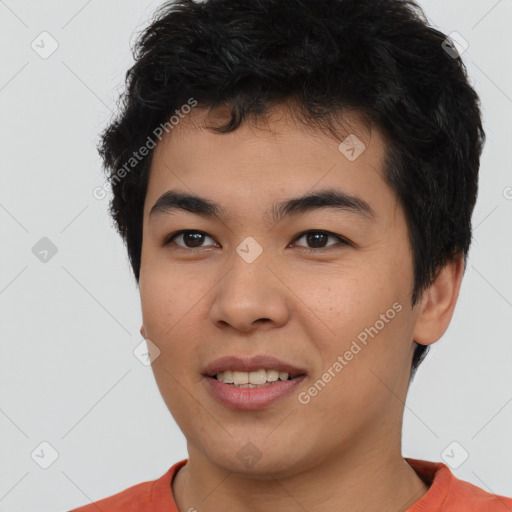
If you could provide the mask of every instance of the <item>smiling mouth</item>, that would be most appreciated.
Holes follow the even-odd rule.
[[[289,381],[306,374],[299,374],[291,375],[287,372],[283,372],[273,369],[265,370],[265,368],[251,372],[235,371],[226,370],[211,376],[211,377],[232,387],[245,388],[255,388],[268,386],[276,382]]]

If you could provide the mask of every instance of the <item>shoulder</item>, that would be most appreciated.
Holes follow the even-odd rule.
[[[70,512],[106,512],[136,512],[154,510],[165,510],[169,512],[174,512],[175,503],[172,493],[172,480],[178,469],[186,463],[187,459],[175,463],[164,475],[157,479],[136,484],[118,493],[113,495],[69,511]]]
[[[141,506],[150,503],[153,485],[157,481],[147,481],[132,486],[118,493],[95,502],[72,510],[69,512],[98,512],[98,510],[105,512],[123,511],[130,512],[140,510]]]
[[[512,498],[494,494],[468,482],[455,477],[448,466],[442,463],[406,458],[407,461],[420,477],[429,484],[429,491],[416,503],[407,512],[426,512],[432,510],[441,510],[445,512],[512,512]]]
[[[448,504],[458,505],[459,504],[464,505],[464,510],[468,512],[512,512],[512,498],[492,493],[466,481],[457,478],[453,476],[452,488],[447,501]]]

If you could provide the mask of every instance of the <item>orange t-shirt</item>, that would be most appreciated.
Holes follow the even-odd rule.
[[[407,458],[405,459],[422,479],[430,486],[428,492],[410,508],[405,512],[512,512],[512,498],[491,494],[476,486],[455,477],[446,464]],[[176,463],[161,477],[156,480],[137,484],[119,493],[82,507],[71,510],[70,512],[179,512],[173,497],[171,483],[174,476],[181,467],[187,463],[189,459],[185,459]]]

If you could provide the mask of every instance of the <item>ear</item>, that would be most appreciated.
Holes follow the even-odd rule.
[[[146,333],[144,325],[142,325],[140,331],[140,333],[144,339],[147,339]]]
[[[413,339],[418,343],[422,345],[428,345],[432,344],[440,339],[447,329],[451,321],[459,293],[464,270],[464,259],[463,255],[458,255],[444,267],[440,271],[436,279],[424,293],[420,302],[417,306],[419,309],[419,313],[415,326]]]

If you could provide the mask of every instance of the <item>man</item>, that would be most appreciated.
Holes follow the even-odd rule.
[[[316,511],[512,511],[512,501],[457,479],[444,464],[401,457],[402,416],[409,383],[428,348],[447,331],[457,300],[471,239],[471,217],[477,194],[479,160],[484,140],[477,94],[469,85],[462,61],[446,36],[429,26],[415,3],[398,0],[210,0],[200,3],[185,0],[164,5],[139,41],[120,115],[104,133],[100,148],[114,193],[110,209],[126,245],[141,297],[143,324],[141,332],[148,344],[154,374],[163,399],[186,438],[189,458],[174,464],[164,476],[76,510],[129,511]]]

